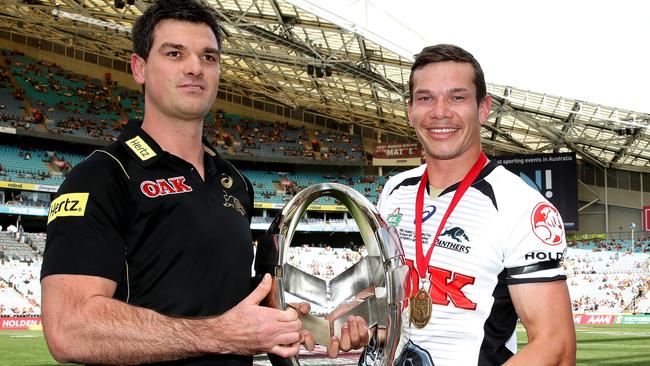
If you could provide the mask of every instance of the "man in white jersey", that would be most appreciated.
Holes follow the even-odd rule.
[[[410,268],[409,302],[403,311],[404,323],[395,366],[408,365],[575,365],[576,340],[565,274],[560,262],[566,247],[562,222],[557,210],[545,198],[503,167],[487,159],[481,149],[480,130],[491,112],[492,100],[487,93],[482,68],[470,53],[454,45],[438,45],[422,49],[412,66],[409,87],[408,115],[426,154],[426,164],[399,174],[388,181],[379,199],[378,208],[384,219],[398,230]],[[515,328],[519,317],[526,328],[529,343],[518,353]]]

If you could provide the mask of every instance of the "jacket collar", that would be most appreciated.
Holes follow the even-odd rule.
[[[144,166],[148,166],[153,164],[167,154],[153,138],[142,129],[142,121],[136,120],[130,120],[127,124],[117,139],[123,145],[134,160]],[[213,160],[216,165],[227,166],[215,149],[211,145],[207,139],[203,136],[202,141],[205,153]]]

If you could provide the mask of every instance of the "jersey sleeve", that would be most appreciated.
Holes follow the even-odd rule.
[[[535,192],[527,199],[519,200],[513,216],[504,218],[510,223],[503,223],[504,227],[510,226],[509,234],[505,239],[504,263],[506,271],[506,280],[508,284],[515,284],[537,282],[547,282],[566,279],[562,263],[566,250],[566,245],[563,221],[557,209],[540,195]]]
[[[104,154],[96,153],[73,168],[57,193],[56,198],[51,202],[47,226],[47,237],[41,273],[41,278],[54,274],[77,274],[103,277],[118,282],[125,264],[126,243],[123,237],[127,198],[126,174],[116,161]]]

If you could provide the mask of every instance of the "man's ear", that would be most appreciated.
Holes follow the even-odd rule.
[[[141,57],[134,53],[131,56],[131,69],[134,80],[137,84],[143,85],[145,81],[145,71],[146,61]]]
[[[480,103],[479,106],[479,120],[481,124],[484,124],[488,119],[492,109],[492,99],[491,95],[487,94]]]

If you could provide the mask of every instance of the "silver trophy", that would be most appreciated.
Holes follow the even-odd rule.
[[[408,273],[400,240],[395,228],[387,226],[371,202],[354,189],[338,183],[324,183],[310,186],[297,194],[283,209],[273,221],[264,237],[258,241],[255,262],[256,277],[260,279],[266,272],[273,276],[273,286],[265,301],[265,305],[279,309],[286,309],[288,302],[305,301],[311,304],[312,308],[327,309],[328,313],[301,317],[303,328],[310,331],[314,336],[317,343],[326,346],[332,335],[340,336],[340,329],[350,315],[362,316],[369,327],[377,327],[371,345],[364,350],[366,360],[370,360],[371,364],[385,366],[392,365],[398,345],[401,326],[401,313],[406,297],[406,284]],[[368,255],[329,282],[307,273],[287,263],[289,247],[298,224],[307,208],[312,202],[322,196],[329,196],[337,199],[349,210],[357,225],[367,250]],[[300,365],[298,356],[286,359],[273,355],[268,356],[274,366]]]

